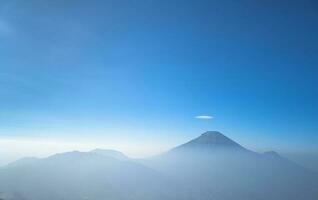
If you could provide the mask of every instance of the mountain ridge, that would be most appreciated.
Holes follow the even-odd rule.
[[[318,195],[314,190],[318,184],[311,173],[285,159],[273,151],[261,153],[250,151],[221,133],[217,131],[207,131],[192,140],[178,146],[163,154],[140,161],[129,158],[119,151],[104,149],[97,149],[86,152],[74,151],[56,154],[46,158],[36,159],[25,159],[13,165],[0,169],[0,199],[5,196],[5,200],[84,200],[88,198],[92,200],[108,199],[119,200],[157,200],[161,199],[178,200],[208,200],[212,199],[221,200],[253,199],[258,200],[270,199],[275,200],[314,200]],[[264,191],[272,191],[265,194]]]

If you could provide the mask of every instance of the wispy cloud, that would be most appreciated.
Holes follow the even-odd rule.
[[[213,116],[207,115],[199,115],[194,117],[197,119],[205,120],[209,120],[213,119]]]

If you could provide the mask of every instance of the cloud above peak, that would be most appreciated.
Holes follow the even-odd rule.
[[[210,120],[214,118],[213,116],[207,115],[199,115],[194,117],[197,119],[206,120]]]

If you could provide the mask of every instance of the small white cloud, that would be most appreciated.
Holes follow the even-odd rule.
[[[213,116],[207,115],[198,115],[200,116],[195,116],[196,119],[209,120],[213,119]]]

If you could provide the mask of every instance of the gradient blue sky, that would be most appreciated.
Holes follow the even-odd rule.
[[[249,0],[215,1],[137,0],[77,1],[28,1],[2,0],[0,6],[0,140],[44,140],[97,141],[102,144],[121,149],[133,155],[144,155],[146,151],[158,152],[194,137],[206,130],[219,130],[247,147],[257,150],[298,151],[317,151],[318,135],[318,3],[313,0],[292,1],[276,0],[261,1]],[[196,115],[212,115],[212,120],[196,119]],[[17,151],[19,147],[6,144]]]

